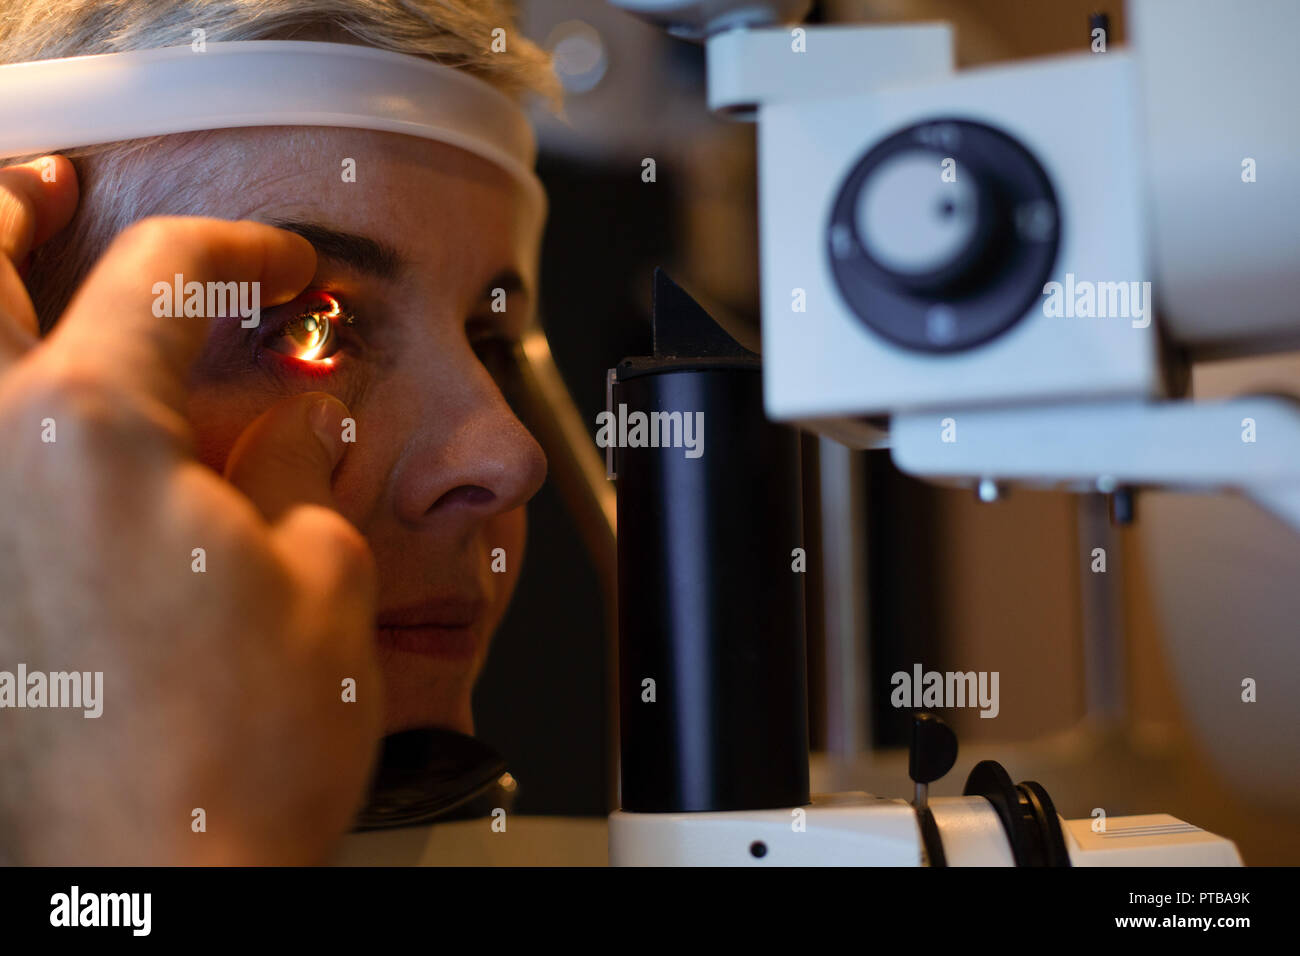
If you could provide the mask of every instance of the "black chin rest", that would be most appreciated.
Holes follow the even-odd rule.
[[[366,806],[357,817],[354,832],[489,816],[498,807],[509,810],[515,797],[515,784],[502,757],[481,741],[455,731],[431,728],[400,732],[385,738]]]

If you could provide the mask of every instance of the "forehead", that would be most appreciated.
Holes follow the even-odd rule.
[[[213,131],[191,146],[202,153],[199,162],[179,164],[178,171],[193,176],[192,196],[202,208],[188,211],[225,218],[290,219],[321,223],[375,238],[392,246],[415,267],[413,281],[435,280],[445,288],[448,276],[464,276],[467,282],[509,266],[534,287],[542,224],[540,212],[531,208],[521,185],[491,162],[448,144],[388,132],[329,128],[272,127]]]

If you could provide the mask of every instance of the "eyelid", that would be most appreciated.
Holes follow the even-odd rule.
[[[323,289],[308,289],[293,300],[277,308],[277,320],[265,325],[263,333],[257,340],[257,353],[270,352],[278,363],[290,363],[296,369],[318,372],[327,371],[335,365],[336,356],[346,348],[354,348],[355,344],[344,337],[344,330],[356,323],[356,317],[342,296]],[[316,358],[298,356],[275,347],[284,338],[295,323],[302,321],[311,316],[324,316],[330,327],[326,341],[334,340],[337,347],[327,355]]]
[[[290,302],[287,306],[293,306],[301,300],[305,300],[302,305],[297,305],[293,311],[298,316],[311,313],[324,312],[332,316],[342,316],[351,320],[353,316],[340,294],[323,289],[307,289],[298,298]],[[324,309],[310,307],[314,304],[329,306]]]
[[[511,322],[500,315],[487,316],[481,315],[470,319],[467,323],[466,328],[470,342],[498,340],[511,343],[517,343],[521,341],[522,337],[518,330],[514,328]]]

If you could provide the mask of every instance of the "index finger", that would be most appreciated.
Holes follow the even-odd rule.
[[[309,242],[295,234],[260,223],[189,217],[143,219],[118,236],[79,289],[47,344],[60,359],[101,374],[105,379],[145,391],[183,414],[190,368],[201,349],[211,321],[243,321],[237,307],[241,301],[265,307],[289,301],[301,292],[316,271],[316,253]],[[214,302],[224,312],[222,316],[206,314]],[[202,314],[184,314],[195,305]],[[183,295],[175,302],[177,282]]]

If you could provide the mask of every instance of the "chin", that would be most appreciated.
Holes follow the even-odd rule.
[[[473,688],[481,663],[481,656],[465,659],[439,658],[413,652],[386,648],[381,650],[381,670],[384,681],[384,731],[386,735],[417,728],[434,727],[450,730],[472,736],[475,731],[471,705]]]

